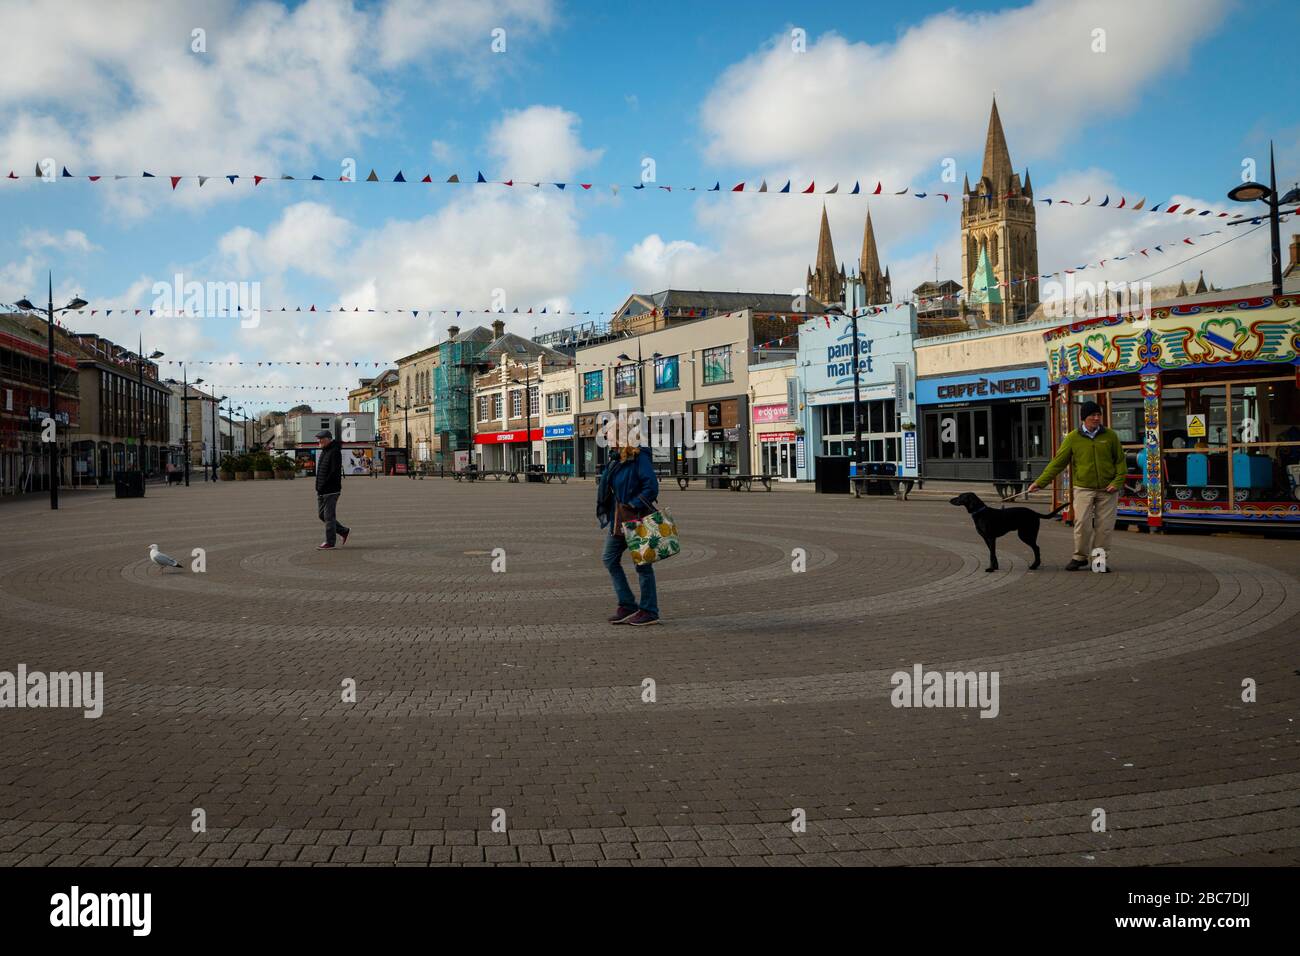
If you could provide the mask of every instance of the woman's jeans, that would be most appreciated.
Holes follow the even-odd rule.
[[[658,618],[657,592],[653,564],[637,565],[637,572],[641,597],[639,604],[634,597],[627,577],[621,564],[621,558],[627,547],[625,538],[620,534],[607,535],[603,555],[603,562],[610,575],[619,605],[625,607],[636,607]]]

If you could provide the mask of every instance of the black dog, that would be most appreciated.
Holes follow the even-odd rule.
[[[949,504],[965,507],[972,517],[977,531],[987,544],[991,562],[986,572],[998,571],[996,551],[996,539],[1014,530],[1022,541],[1032,548],[1034,555],[1034,560],[1029,569],[1034,570],[1040,566],[1041,557],[1037,542],[1040,521],[1045,518],[1052,518],[1066,507],[1065,503],[1049,514],[1042,514],[1025,507],[1017,507],[992,510],[976,494],[967,492],[952,498]]]

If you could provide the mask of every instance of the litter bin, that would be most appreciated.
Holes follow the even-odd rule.
[[[729,488],[729,482],[728,477],[731,472],[731,466],[727,464],[716,464],[708,466],[708,475],[709,475],[707,487],[711,489],[725,489]]]
[[[115,471],[115,498],[131,498],[144,497],[145,493],[144,476],[143,472],[137,471]]]
[[[849,475],[849,467],[850,463],[848,457],[816,456],[815,461],[816,472],[815,483],[815,493],[848,494],[850,490]]]
[[[533,463],[527,466],[526,471],[526,481],[531,482],[544,482],[545,465]]]

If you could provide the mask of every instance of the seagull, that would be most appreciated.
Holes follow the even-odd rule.
[[[161,552],[156,544],[150,544],[150,560],[155,564],[163,568],[172,567],[181,568],[179,562],[167,555]]]

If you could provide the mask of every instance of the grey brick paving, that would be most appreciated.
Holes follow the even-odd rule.
[[[23,545],[0,554],[0,670],[103,670],[107,702],[100,720],[61,710],[0,710],[0,865],[634,865],[886,865],[1300,863],[1300,759],[1293,722],[1300,703],[1294,635],[1300,628],[1300,542],[1243,537],[1117,535],[1111,575],[1065,574],[1069,529],[1044,525],[1045,568],[1031,573],[1016,541],[1002,541],[1000,573],[982,572],[982,547],[964,514],[941,502],[834,499],[786,489],[770,495],[664,491],[683,528],[684,552],[659,570],[664,626],[635,631],[603,624],[611,602],[592,519],[591,482],[544,486],[382,479],[349,481],[340,508],[355,533],[345,548],[322,554],[310,486],[300,481],[150,489],[144,501],[73,493],[53,515],[36,498],[0,504],[7,539]],[[973,711],[893,709],[889,676],[916,663],[938,670],[998,670],[1001,716],[983,721]],[[176,556],[207,550],[207,574],[160,573],[146,561],[148,543]],[[491,574],[487,550],[506,548],[508,572]],[[1259,683],[1258,704],[1239,699],[1245,677]],[[794,547],[807,550],[807,573],[789,571]],[[192,833],[191,811],[205,809],[208,832]],[[1107,811],[1107,833],[1089,830],[1096,807]],[[357,702],[341,701],[343,679],[356,680]],[[806,811],[807,832],[791,831],[793,809]],[[644,678],[656,681],[656,702],[641,701]],[[506,833],[492,830],[494,809],[506,811]]]

